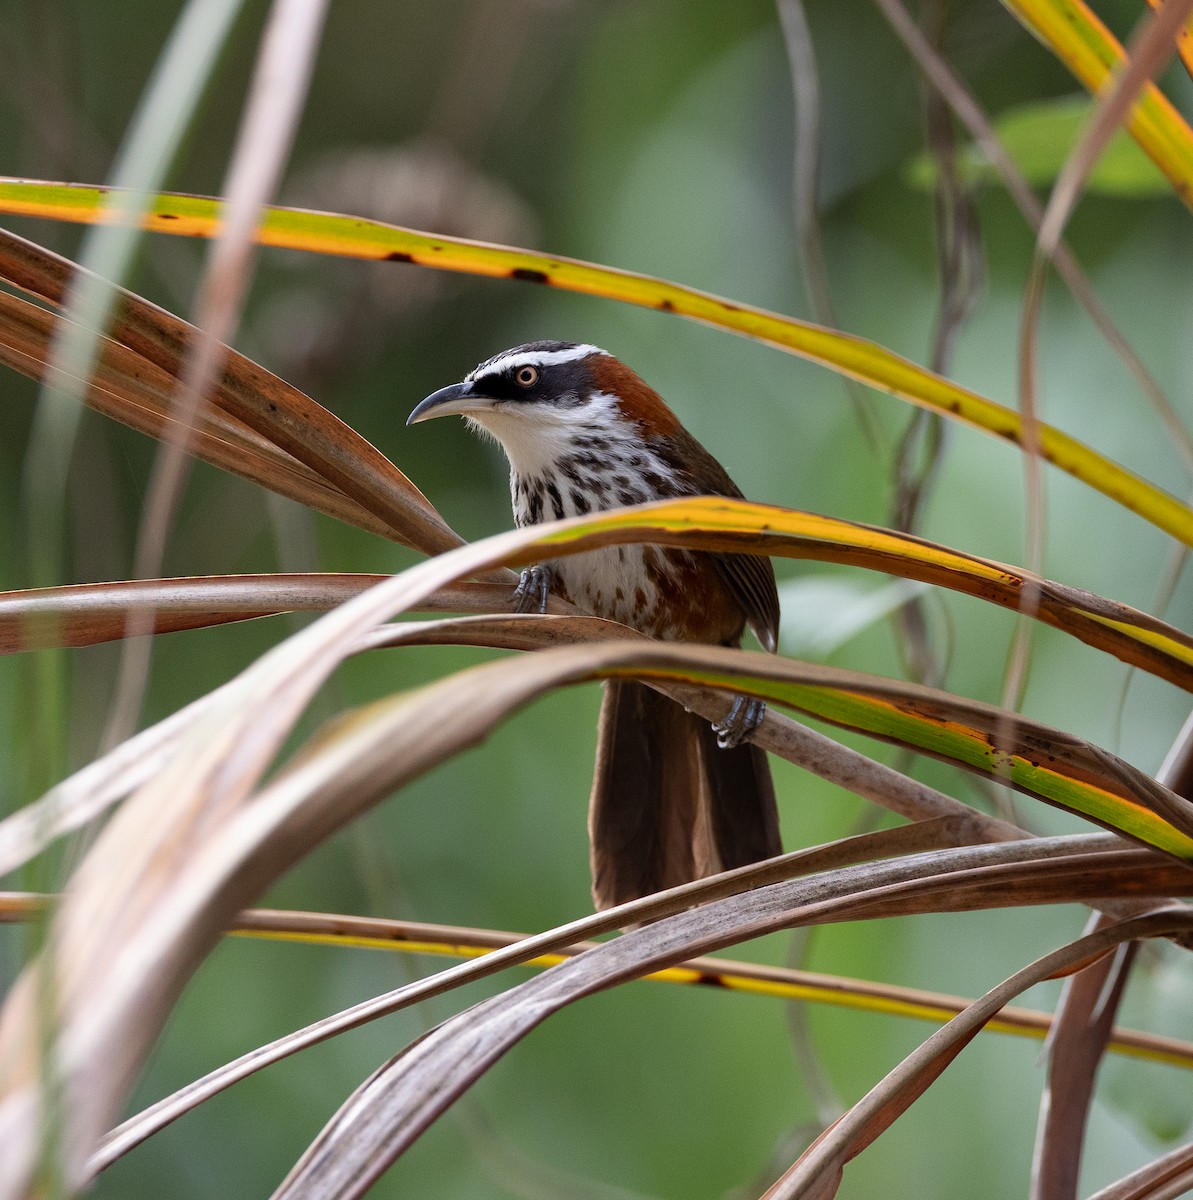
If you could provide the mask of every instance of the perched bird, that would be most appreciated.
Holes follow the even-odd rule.
[[[699,495],[742,497],[724,469],[686,430],[654,390],[615,357],[592,345],[540,340],[508,350],[477,366],[463,381],[435,392],[415,407],[406,424],[455,413],[501,444],[509,461],[513,514],[519,526],[650,501]],[[760,722],[765,708],[756,700],[738,700],[728,717],[716,727],[638,681],[606,682],[589,816],[594,899],[600,908],[782,853],[774,792],[765,752],[743,740]],[[657,639],[737,646],[748,624],[767,651],[775,649],[780,610],[773,571],[768,558],[641,545],[605,547],[527,568],[513,597],[518,611],[544,611],[549,589],[586,613],[623,623]]]

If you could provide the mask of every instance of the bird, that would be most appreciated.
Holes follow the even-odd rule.
[[[634,371],[603,349],[584,343],[534,341],[504,351],[476,366],[462,381],[435,391],[412,409],[407,425],[446,415],[462,415],[473,430],[498,442],[508,459],[513,516],[518,527],[650,501],[701,495],[743,497],[720,463],[686,430],[659,394]],[[726,719],[714,725],[639,681],[611,680],[604,683],[588,817],[593,899],[598,910],[783,853],[773,783],[765,752],[747,739],[765,715],[762,701],[738,696]],[[623,623],[655,639],[738,646],[748,625],[767,652],[776,649],[780,612],[774,570],[766,557],[645,545],[608,546],[525,568],[511,600],[516,611],[545,612],[552,591],[584,613]]]

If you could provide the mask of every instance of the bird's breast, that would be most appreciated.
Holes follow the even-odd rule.
[[[662,640],[698,641],[717,644],[738,642],[744,627],[744,616],[706,554],[673,547],[625,545],[605,547],[550,561],[556,590],[575,606],[592,615],[619,622]],[[515,521],[522,527],[627,505],[691,493],[661,462],[642,458],[640,466],[604,471],[600,480],[587,476],[583,459],[570,469],[536,476],[510,475]]]
[[[734,644],[741,640],[745,615],[724,584],[707,554],[673,547],[626,545],[606,547],[550,562],[558,589],[575,606],[593,615],[622,623],[660,640]]]

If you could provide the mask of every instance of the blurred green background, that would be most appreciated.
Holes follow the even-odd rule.
[[[600,261],[810,318],[792,217],[793,101],[785,44],[770,0],[335,0],[281,200]],[[540,337],[596,342],[625,360],[658,389],[750,497],[879,524],[890,523],[893,448],[911,413],[903,403],[876,395],[881,445],[868,445],[840,379],[776,351],[653,312],[518,284],[264,250],[236,346],[331,408],[388,454],[469,539],[510,526],[504,458],[454,421],[403,427],[417,400],[504,347]],[[555,1018],[511,1054],[377,1185],[376,1196],[756,1196],[811,1132],[817,1101],[794,1052],[788,1012],[771,1000],[642,984],[597,997]],[[599,692],[587,686],[543,701],[325,846],[267,897],[270,904],[527,930],[547,928],[589,911],[585,814]],[[932,194],[910,168],[923,148],[923,88],[903,49],[868,2],[808,3],[823,100],[822,233],[833,296],[843,328],[927,362],[938,303]],[[102,182],[181,5],[172,0],[0,0],[0,174]],[[420,1031],[487,992],[483,988],[377,1024],[270,1070],[188,1116],[99,1179],[99,1197],[235,1196],[267,1193],[352,1086]],[[989,1035],[975,1043],[899,1125],[846,1171],[843,1197],[1000,1197],[1025,1191],[1042,1074],[1038,1046]],[[252,1046],[439,965],[378,954],[228,941],[190,987],[137,1093],[137,1107]],[[1186,416],[1190,377],[1190,214],[1143,182],[1119,195],[1087,194],[1069,236],[1109,310]],[[1080,930],[1085,913],[1066,909],[854,925],[816,932],[805,960],[812,968],[972,995]],[[171,574],[309,569],[394,572],[414,559],[405,551],[302,511],[197,465],[168,551]],[[1176,493],[1189,487],[1169,438],[1083,313],[1055,286],[1042,318],[1040,392],[1045,418]],[[1121,666],[1048,630],[1038,630],[1025,711],[1155,771],[1188,710],[1179,692]],[[1170,550],[1161,534],[1064,476],[1048,473],[1045,575],[1153,610]],[[89,414],[71,479],[70,581],[126,578],[154,446]],[[1024,562],[1023,463],[1013,447],[954,427],[919,532],[968,552]],[[986,281],[958,341],[951,376],[997,401],[1014,405],[1018,322],[1033,239],[998,186],[977,185]],[[1070,76],[993,0],[946,4],[945,51],[993,115],[1077,93]],[[1188,1087],[1174,1070],[1115,1064],[1094,1117],[1087,1190],[1144,1161],[1189,1125]],[[168,186],[205,195],[219,192],[267,5],[247,3]],[[157,718],[228,678],[295,626],[279,619],[159,639],[147,715]],[[816,1010],[803,1015],[831,1086],[848,1104],[925,1037],[928,1028],[870,1015]],[[932,597],[926,611],[950,690],[997,702],[1013,621],[970,599]],[[5,373],[0,418],[0,589],[25,587],[19,487],[36,389]],[[393,651],[350,663],[321,697],[309,721],[484,658],[478,651]],[[886,582],[839,570],[780,562],[787,652]],[[860,804],[781,762],[775,765],[788,848],[845,835],[873,818]],[[110,697],[116,651],[103,647],[72,655],[68,758],[76,766],[94,754]],[[154,236],[144,243],[130,286],[186,317],[207,246]],[[905,674],[893,625],[880,620],[828,653],[828,661],[876,673]],[[21,799],[21,746],[11,744],[22,679],[12,660],[0,664],[0,778],[7,804]],[[1182,969],[1157,956],[1127,1010],[1165,1028]],[[79,243],[77,228],[13,219],[14,230],[70,255]],[[982,802],[969,781],[930,763],[916,773],[969,802]],[[1046,832],[1078,825],[1019,800],[1019,818]],[[0,940],[0,975],[16,972],[23,942],[11,929]],[[1124,35],[1143,6],[1116,2],[1098,10]],[[1165,615],[1187,629],[1193,604],[1182,586]],[[750,952],[783,962],[791,939],[773,937]],[[1168,91],[1188,111],[1193,90],[1173,71]]]

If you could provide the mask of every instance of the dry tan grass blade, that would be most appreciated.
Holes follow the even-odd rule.
[[[0,877],[32,858],[56,838],[94,818],[157,772],[218,693],[212,693],[130,740],[52,789],[46,796],[0,822]],[[1018,838],[1024,831],[998,821],[771,710],[754,738],[766,749],[908,819],[920,821],[946,817],[955,824],[955,843]],[[469,644],[528,650],[579,642],[607,641],[611,637],[642,639],[634,631],[593,618],[551,618],[503,616],[385,626],[356,640],[349,652],[402,644]],[[712,721],[724,715],[725,702],[721,694],[705,688],[660,681],[655,685]],[[417,606],[462,608],[495,585],[455,583],[416,601]],[[457,593],[463,589],[463,603],[457,603]],[[101,621],[114,619],[101,613]]]
[[[764,657],[721,652],[712,648],[654,646],[624,628],[591,618],[548,618],[504,616],[409,624],[378,629],[357,639],[343,653],[384,645],[431,643],[471,644],[526,649],[587,643],[592,651],[572,660],[545,660],[532,667],[495,667],[501,675],[528,679],[520,703],[559,683],[592,677],[597,672],[620,664],[627,669],[671,671],[683,664],[721,670],[747,669],[759,677],[865,690],[894,697],[910,711],[925,705],[938,719],[942,713],[988,731],[998,726],[998,710],[939,693],[838,671]],[[997,840],[1021,836],[1020,830],[976,812],[943,794],[871,760],[776,713],[770,713],[754,738],[760,746],[914,821],[950,815],[967,825],[966,841]],[[1039,726],[1026,725],[1022,731],[1029,742],[1053,744],[1058,764],[1066,761],[1079,778],[1096,778],[1112,791],[1177,811],[1181,802],[1147,777],[1097,748]],[[0,871],[9,870],[42,848],[49,838],[78,823],[71,814],[96,815],[96,806],[66,784],[37,805],[0,823]],[[660,676],[653,681],[663,690],[711,720],[722,716],[727,702],[714,691]],[[448,710],[476,686],[468,675],[445,684]],[[409,593],[410,604],[424,604],[429,597]],[[632,645],[612,646],[609,638],[629,639]],[[119,797],[113,790],[106,790],[105,804]],[[523,540],[525,532],[503,536]]]

